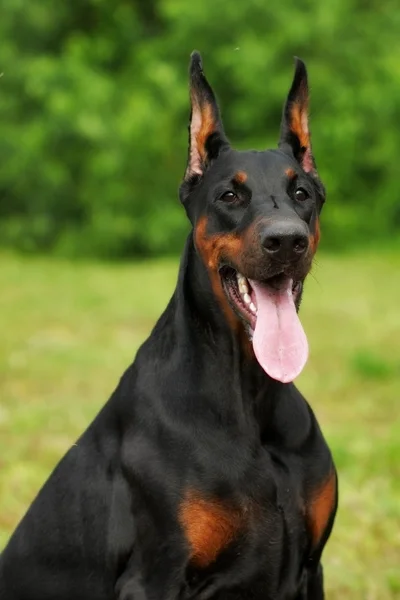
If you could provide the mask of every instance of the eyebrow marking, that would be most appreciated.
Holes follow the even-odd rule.
[[[233,179],[234,183],[240,184],[244,184],[247,180],[248,177],[246,172],[242,171],[238,171],[234,176]]]
[[[285,170],[285,173],[289,179],[293,180],[294,179],[297,177],[297,174],[293,168],[290,167]]]

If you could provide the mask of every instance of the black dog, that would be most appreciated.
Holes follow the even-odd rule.
[[[304,282],[319,241],[319,216],[325,196],[311,152],[307,110],[308,89],[305,65],[297,59],[294,80],[284,109],[279,149],[260,152],[233,151],[225,137],[215,97],[203,73],[200,56],[193,53],[190,72],[191,110],[189,158],[180,196],[193,227],[183,253],[176,290],[168,306],[103,410],[55,469],[13,535],[0,559],[0,600],[241,600],[321,600],[324,596],[320,556],[332,528],[337,502],[337,480],[332,458],[311,409],[292,382],[307,360],[307,342],[297,314]]]

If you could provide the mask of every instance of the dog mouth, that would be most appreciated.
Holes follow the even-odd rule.
[[[247,278],[238,271],[230,267],[223,267],[220,272],[225,292],[232,307],[241,319],[243,319],[248,327],[249,337],[253,335],[258,313],[257,299],[255,291],[253,286],[256,282]],[[293,280],[282,272],[257,283],[271,289],[271,293],[278,293],[282,290],[290,288],[296,303],[302,290],[302,282]]]
[[[308,354],[308,346],[307,339],[297,314],[297,306],[302,290],[302,281],[294,279],[283,272],[261,281],[252,280],[233,268],[225,266],[220,269],[220,274],[225,294],[231,306],[235,312],[245,324],[250,339],[253,345],[255,355],[261,367],[273,378],[286,383],[293,380],[302,370],[307,360]]]

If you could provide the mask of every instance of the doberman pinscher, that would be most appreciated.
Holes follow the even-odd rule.
[[[308,123],[308,85],[305,65],[297,58],[293,83],[284,108],[278,150],[240,152],[232,149],[225,135],[215,97],[203,73],[200,55],[194,52],[191,59],[190,76],[191,110],[188,163],[179,195],[192,225],[182,256],[176,289],[168,306],[105,406],[76,444],[70,448],[39,493],[9,541],[0,559],[0,599],[7,600],[319,600],[324,598],[321,553],[332,529],[337,503],[337,479],[332,457],[311,409],[292,382],[307,361],[307,340],[297,315],[303,287],[319,242],[319,216],[325,198],[312,153]]]

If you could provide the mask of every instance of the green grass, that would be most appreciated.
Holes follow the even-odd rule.
[[[18,258],[2,255],[0,274],[0,387],[0,548],[4,544],[37,490],[60,457],[86,426],[109,396],[125,367],[163,309],[174,286],[177,267],[175,262],[159,262],[136,265],[75,264],[54,260]],[[340,478],[340,508],[335,528],[324,557],[328,599],[383,600],[400,596],[400,256],[363,254],[337,258],[322,256],[309,279],[301,312],[312,350],[309,363],[298,383],[314,408],[335,456]]]

